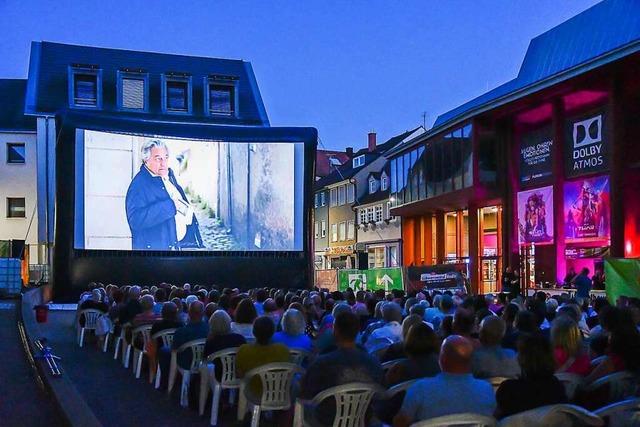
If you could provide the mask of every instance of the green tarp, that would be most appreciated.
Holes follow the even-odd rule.
[[[640,259],[623,259],[605,258],[604,260],[606,283],[606,295],[610,303],[615,305],[616,300],[621,296],[634,297],[640,297]]]
[[[0,241],[0,258],[8,258],[10,255],[10,241]]]
[[[383,289],[387,291],[394,289],[403,290],[402,268],[398,267],[396,268],[387,268],[364,270],[340,270],[338,276],[338,287],[340,291],[344,291],[349,287],[355,290],[372,290]]]

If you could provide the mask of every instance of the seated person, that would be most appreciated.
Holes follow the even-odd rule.
[[[365,343],[366,350],[370,353],[375,353],[384,349],[394,343],[402,341],[402,326],[400,322],[402,322],[402,309],[395,303],[389,303],[384,305],[382,309],[383,318],[385,325],[373,331]]]
[[[518,364],[516,352],[510,349],[501,348],[501,344],[506,330],[506,324],[502,318],[495,316],[487,316],[480,322],[479,338],[481,345],[474,352],[472,363],[472,369],[474,377],[481,379],[496,377],[516,378],[520,373],[520,368]]]
[[[155,302],[153,296],[149,295],[145,295],[140,298],[140,303],[143,311],[135,316],[133,319],[132,324],[133,327],[138,327],[143,325],[152,324],[161,319],[161,316],[154,313]]]
[[[234,313],[234,322],[231,323],[231,328],[232,332],[240,334],[247,340],[251,341],[254,339],[253,332],[253,325],[254,321],[257,317],[256,309],[252,301],[248,298],[247,298],[240,301]]]
[[[176,329],[181,327],[184,325],[177,321],[177,308],[175,304],[168,302],[163,305],[161,313],[161,319],[153,323],[150,333],[150,337],[164,330],[171,329]],[[149,359],[149,364],[150,370],[154,375],[157,367],[157,352],[158,348],[162,347],[163,343],[162,339],[150,340],[147,344],[147,352]]]
[[[311,352],[311,340],[305,333],[305,319],[303,314],[298,310],[289,308],[284,314],[282,318],[282,331],[275,333],[272,339],[272,343],[281,343],[290,349],[300,349]]]
[[[585,376],[591,372],[590,360],[584,348],[582,336],[576,322],[568,316],[564,315],[559,315],[553,322],[551,330],[551,342],[553,349],[556,362],[556,373],[567,373]]]
[[[97,289],[92,289],[90,298],[81,303],[78,310],[92,309],[96,309],[106,314],[109,310],[108,305],[102,301],[102,293]],[[80,326],[84,327],[85,323],[85,319],[84,316],[80,316],[80,318],[78,319]]]
[[[407,357],[405,350],[404,342],[407,338],[410,328],[414,325],[423,322],[423,317],[416,314],[411,314],[404,319],[402,323],[402,332],[403,340],[393,344],[389,346],[379,359],[383,363],[393,360]]]
[[[211,354],[225,349],[239,347],[247,342],[242,335],[231,332],[231,319],[227,312],[223,310],[218,310],[209,318],[209,333],[205,344],[204,355],[205,360]],[[222,377],[222,367],[214,359],[215,373],[216,378],[219,382]]]
[[[289,349],[284,345],[280,343],[271,344],[271,340],[275,332],[275,326],[270,317],[264,316],[259,316],[253,324],[252,334],[255,338],[255,344],[244,344],[239,347],[236,360],[236,372],[239,378],[243,378],[247,372],[255,368],[271,363],[286,362],[290,362],[290,356]],[[259,396],[262,392],[262,386],[260,378],[254,377],[251,381],[249,387],[249,391]],[[250,300],[244,300],[249,302],[253,308],[253,305]]]
[[[473,378],[471,371],[471,365],[473,350],[473,346],[466,338],[456,335],[452,335],[445,339],[440,350],[439,361],[442,372],[435,377],[419,380],[408,389],[400,411],[393,420],[393,427],[406,427],[415,422],[442,416],[463,413],[475,413],[485,415],[492,415],[496,406],[493,388],[488,382]]]
[[[356,346],[356,341],[360,328],[360,323],[358,318],[346,304],[347,310],[336,312],[334,307],[333,337],[338,348],[330,353],[319,356],[309,366],[305,375],[301,378],[299,394],[301,398],[310,400],[322,391],[332,387],[352,382],[363,382],[383,384],[383,372],[379,361]],[[332,425],[335,415],[335,400],[327,399],[322,405],[313,411],[313,416],[320,425]]]
[[[554,376],[556,365],[551,345],[540,331],[529,334],[525,333],[520,336],[518,343],[518,359],[523,375],[517,379],[510,379],[502,382],[496,393],[497,407],[495,413],[496,418],[502,418],[542,406],[569,402],[568,401],[563,384]]]

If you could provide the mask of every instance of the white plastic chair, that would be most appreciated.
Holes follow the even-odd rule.
[[[296,348],[289,349],[291,357],[291,362],[300,366],[305,366],[305,363],[310,363],[313,359],[313,354],[303,349]]]
[[[170,348],[173,341],[174,335],[176,328],[168,328],[170,329],[165,329],[151,336],[151,340],[155,340],[162,339],[162,346]],[[159,362],[159,358],[156,363],[155,378],[155,387],[157,390],[160,386],[161,380],[161,372]],[[150,365],[150,383],[152,383],[154,378],[154,371]]]
[[[242,421],[246,412],[247,403],[253,407],[252,412],[251,427],[258,427],[261,410],[287,410],[292,406],[291,396],[292,380],[296,374],[303,374],[307,371],[298,365],[291,363],[270,363],[253,369],[246,373],[240,384],[238,411],[238,420]],[[250,381],[254,376],[258,376],[262,384],[262,392],[261,396],[254,396],[251,392],[249,386]]]
[[[488,381],[491,385],[495,394],[496,394],[498,389],[502,383],[511,378],[503,377],[492,377],[490,378],[486,378],[485,381]]]
[[[147,354],[146,346],[150,339],[150,336],[152,325],[143,325],[136,328],[132,332],[132,340],[131,345],[134,349],[133,356],[133,367],[135,374],[135,376],[138,380],[140,377],[143,356]],[[133,346],[134,341],[138,335],[141,335],[143,339],[142,349],[138,349]]]
[[[370,383],[349,383],[327,389],[317,394],[310,402],[306,402],[300,399],[296,400],[293,425],[297,427],[312,425],[316,423],[308,423],[305,418],[305,405],[308,409],[316,407],[321,404],[324,400],[332,397],[335,399],[336,409],[335,417],[332,425],[335,427],[347,426],[352,427],[364,427],[366,422],[366,413],[369,406],[375,395],[385,396],[387,391],[381,385]],[[313,418],[313,413],[306,415],[308,420]]]
[[[119,336],[116,339],[113,360],[117,360],[119,353],[120,347],[125,337],[125,325],[121,326],[121,327]]]
[[[392,398],[399,393],[407,391],[409,387],[410,387],[415,383],[421,379],[412,379],[395,385],[391,387],[387,390],[387,398],[390,399]]]
[[[404,362],[408,360],[407,358],[398,358],[400,359],[396,359],[392,360],[382,363],[381,367],[385,373],[389,371],[390,368],[394,365],[399,362]]]
[[[85,309],[78,312],[77,335],[77,340],[79,347],[83,346],[85,331],[90,330],[95,330],[98,317],[104,314],[102,311],[95,309]],[[80,319],[84,317],[84,326],[80,326]]]
[[[507,417],[500,421],[498,427],[543,427],[552,426],[573,427],[600,426],[604,425],[603,419],[587,410],[579,406],[567,404],[557,404],[544,406]]]
[[[201,339],[193,340],[184,344],[178,349],[172,351],[171,358],[171,362],[169,376],[168,393],[170,394],[174,385],[178,370],[182,376],[182,381],[180,403],[182,407],[187,408],[188,406],[188,395],[190,384],[191,374],[200,374],[200,367],[206,339]],[[184,351],[191,351],[192,355],[191,363],[189,369],[180,368],[177,363],[177,354]]]
[[[200,389],[199,414],[203,415],[206,403],[208,397],[209,389],[213,391],[212,407],[210,425],[217,425],[219,411],[220,399],[223,389],[231,390],[229,401],[233,404],[234,391],[240,387],[240,380],[236,374],[235,364],[238,347],[223,350],[210,354],[202,364],[201,380]],[[220,382],[218,382],[215,376],[215,363],[220,365],[222,373]]]
[[[608,386],[608,394],[607,403],[610,404],[626,399],[640,396],[640,376],[637,375],[629,371],[622,371],[602,377],[593,382],[587,389],[588,392],[593,392],[604,386]]]
[[[473,413],[463,413],[459,414],[455,414],[443,416],[421,421],[411,424],[411,427],[447,427],[451,426],[462,427],[493,427],[497,425],[497,420],[490,416]]]
[[[596,410],[594,413],[604,419],[609,427],[635,427],[640,426],[640,398],[636,398],[615,403]]]
[[[113,322],[111,322],[110,330],[109,331],[105,336],[103,344],[103,352],[106,353],[108,348],[108,344],[110,339],[114,334],[114,330],[115,326]]]
[[[586,386],[586,382],[585,378],[581,376],[576,374],[566,373],[556,373],[555,377],[562,382],[565,387],[565,391],[568,398],[570,402],[573,402],[578,391]]]

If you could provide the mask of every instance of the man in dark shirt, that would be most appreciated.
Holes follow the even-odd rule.
[[[134,319],[135,316],[143,312],[143,309],[139,299],[142,290],[138,286],[134,286],[130,288],[128,295],[128,301],[121,309],[118,316],[118,321],[120,325],[124,325]]]
[[[355,314],[349,311],[336,314],[333,327],[333,333],[338,349],[320,357],[310,364],[306,374],[302,377],[300,385],[300,397],[310,400],[320,392],[332,387],[352,382],[363,382],[383,384],[384,377],[380,362],[376,358],[357,348],[355,341],[360,328],[359,320]],[[335,400],[327,398],[313,413],[314,417],[323,425],[332,425],[335,414]]]

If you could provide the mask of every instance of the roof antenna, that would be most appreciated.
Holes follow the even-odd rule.
[[[426,124],[427,112],[425,111],[424,110],[422,114],[423,122],[423,127],[426,131]]]

